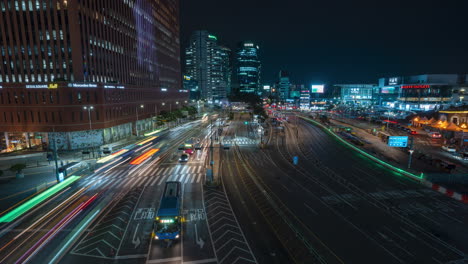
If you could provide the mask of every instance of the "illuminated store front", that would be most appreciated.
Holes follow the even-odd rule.
[[[399,90],[398,103],[396,103],[396,108],[404,110],[422,110],[426,111],[430,110],[439,109],[443,104],[447,104],[451,100],[452,86],[448,85],[426,84],[414,84],[412,85],[401,85]]]

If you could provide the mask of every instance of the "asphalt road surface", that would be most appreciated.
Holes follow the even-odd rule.
[[[467,225],[468,206],[444,196],[375,163],[351,150],[326,134],[320,129],[304,121],[290,117],[288,122],[282,122],[283,129],[271,128],[271,144],[263,150],[239,146],[229,158],[244,167],[236,176],[238,185],[237,189],[251,189],[258,211],[284,219],[281,224],[270,223],[280,241],[288,240],[288,243],[282,243],[293,260],[299,263],[449,263],[453,261],[467,261],[464,256],[468,249]],[[293,165],[293,156],[298,156],[298,165]],[[290,246],[293,240],[301,242]]]

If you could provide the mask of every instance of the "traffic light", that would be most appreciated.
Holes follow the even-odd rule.
[[[248,125],[248,121],[244,121],[244,124],[247,125]]]

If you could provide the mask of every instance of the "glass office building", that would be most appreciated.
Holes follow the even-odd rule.
[[[260,75],[261,73],[261,64],[259,58],[259,46],[252,42],[248,41],[239,44],[239,47],[236,54],[236,76],[239,87],[239,91],[245,93],[261,93]]]

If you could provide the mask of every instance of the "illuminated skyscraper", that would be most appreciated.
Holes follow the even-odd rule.
[[[205,31],[195,31],[191,37],[189,46],[186,49],[186,73],[198,82],[199,89],[200,89],[202,98],[212,101],[217,101],[225,99],[230,88],[230,49],[226,47],[218,45],[218,41],[217,37]]]
[[[279,99],[283,101],[287,99],[289,99],[291,85],[288,72],[282,70],[279,72],[278,87],[278,95]]]
[[[259,46],[252,42],[247,41],[239,44],[239,46],[236,55],[236,75],[237,83],[239,87],[239,91],[245,93],[261,93],[260,77],[261,71],[261,64],[259,58]]]
[[[222,86],[225,91],[226,95],[228,95],[231,93],[232,85],[232,69],[231,58],[232,54],[231,53],[231,49],[225,46],[219,46],[219,50],[221,59],[222,69],[221,68],[222,74]]]

